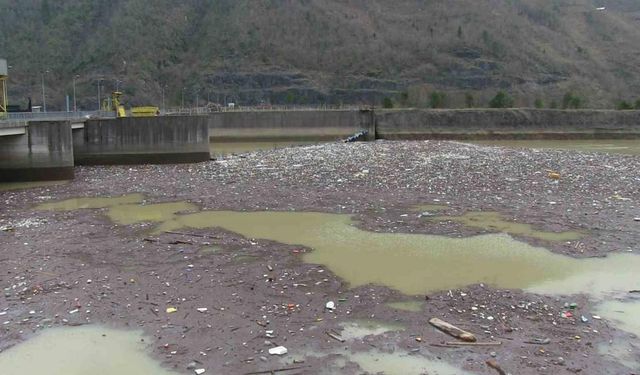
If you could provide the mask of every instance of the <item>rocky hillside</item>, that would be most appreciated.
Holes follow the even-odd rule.
[[[41,100],[41,80],[44,72],[49,107],[63,108],[65,94],[72,94],[72,80],[75,76],[80,107],[96,108],[99,79],[106,93],[118,87],[124,91],[129,104],[153,103],[160,106],[164,86],[166,106],[199,102],[274,103],[362,103],[379,104],[386,98],[405,105],[426,106],[433,91],[445,92],[446,106],[485,105],[499,89],[509,92],[518,106],[557,102],[569,91],[583,98],[589,107],[613,107],[616,101],[640,98],[640,2],[635,0],[360,0],[123,0],[100,1],[82,0],[0,0],[0,56],[10,60],[10,97],[19,102],[31,95],[37,105]]]

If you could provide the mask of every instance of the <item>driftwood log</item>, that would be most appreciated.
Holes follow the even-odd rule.
[[[477,340],[476,336],[469,332],[463,330],[455,326],[440,319],[436,318],[432,318],[429,322],[431,325],[444,332],[462,341],[467,342],[476,342]]]

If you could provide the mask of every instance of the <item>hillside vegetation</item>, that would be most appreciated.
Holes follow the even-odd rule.
[[[10,97],[21,102],[31,95],[37,105],[41,100],[41,80],[44,73],[49,107],[63,108],[65,94],[72,94],[72,79],[76,76],[79,106],[90,109],[97,107],[98,80],[103,79],[104,93],[120,86],[130,104],[152,103],[160,106],[164,86],[166,105],[189,105],[207,102],[327,104],[350,103],[427,106],[436,98],[442,106],[487,105],[499,90],[507,92],[517,106],[561,104],[568,91],[580,98],[582,106],[613,108],[619,100],[635,101],[640,95],[640,1],[630,0],[313,0],[109,0],[0,0],[0,56],[10,60]],[[606,5],[605,12],[595,9]]]

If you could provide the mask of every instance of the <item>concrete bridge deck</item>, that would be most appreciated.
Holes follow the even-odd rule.
[[[250,111],[219,112],[189,116],[163,116],[143,118],[95,119],[71,114],[71,118],[43,121],[28,121],[14,118],[0,122],[0,181],[11,181],[18,177],[34,179],[38,173],[18,173],[19,169],[36,171],[40,168],[72,168],[76,164],[132,164],[193,162],[209,160],[209,140],[225,141],[320,140],[339,140],[365,130],[368,140],[381,139],[402,139],[407,140],[430,139],[472,140],[485,139],[606,139],[617,138],[640,139],[640,111],[503,109],[430,110],[400,109],[396,110],[361,110]],[[51,173],[42,173],[42,178],[49,178]],[[47,154],[51,163],[47,166]]]

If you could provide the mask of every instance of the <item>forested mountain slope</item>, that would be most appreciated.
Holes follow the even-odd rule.
[[[20,101],[31,95],[36,105],[41,99],[41,80],[44,73],[48,105],[62,108],[65,94],[71,94],[73,76],[77,76],[78,102],[85,108],[97,107],[97,84],[101,78],[106,93],[117,85],[124,90],[129,104],[153,103],[160,105],[164,85],[167,105],[180,105],[184,93],[185,104],[233,101],[241,104],[270,103],[381,103],[384,97],[409,105],[427,105],[430,91],[444,91],[449,106],[464,106],[467,100],[482,105],[500,89],[509,92],[520,106],[532,106],[535,100],[559,101],[568,90],[581,96],[593,107],[612,107],[617,100],[640,98],[640,1],[628,0],[261,0],[108,0],[0,0],[0,56],[10,60],[10,98]]]

